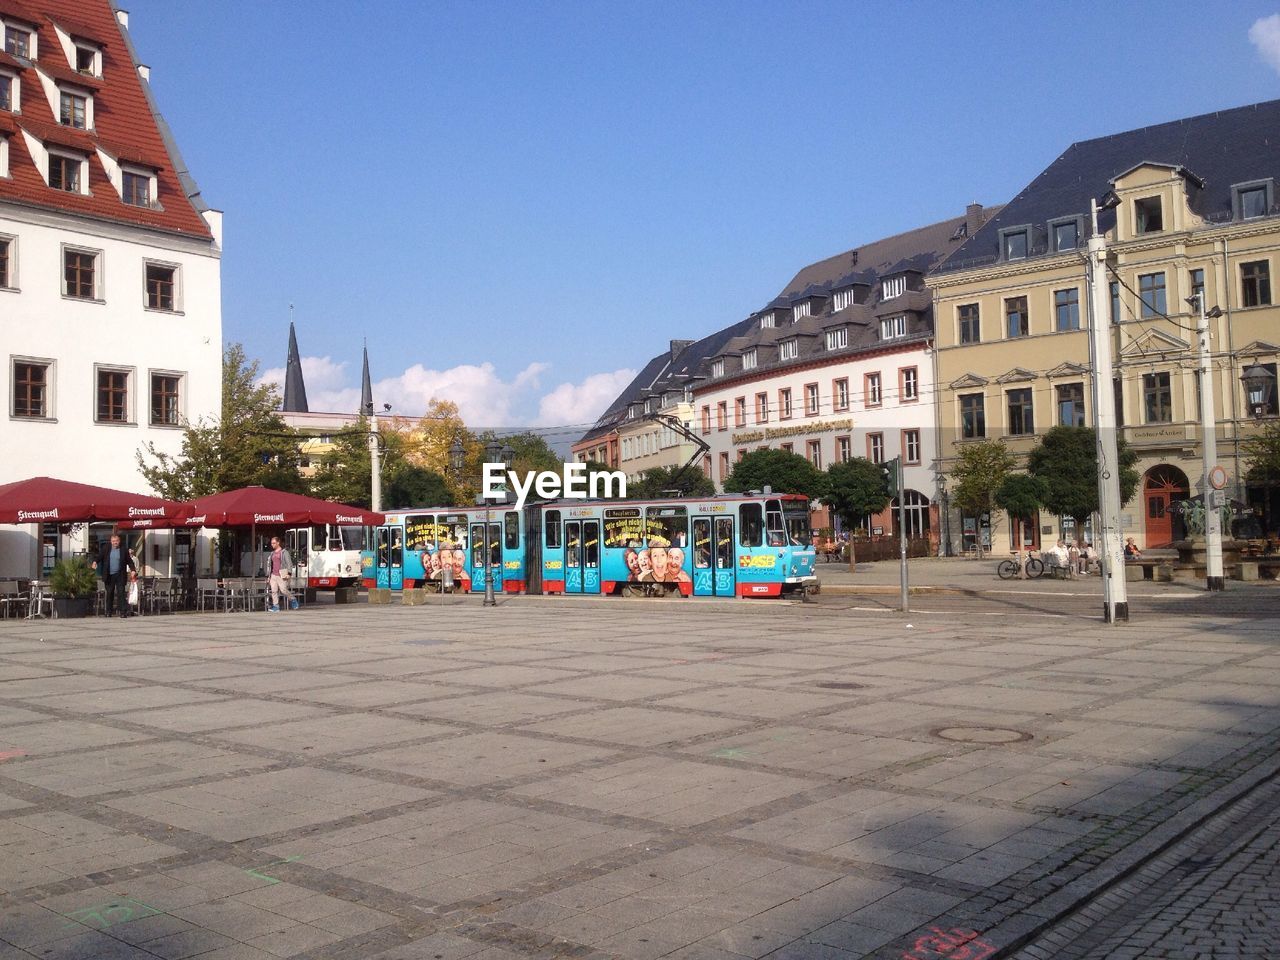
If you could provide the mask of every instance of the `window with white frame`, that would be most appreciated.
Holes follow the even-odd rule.
[[[133,423],[131,389],[132,370],[124,368],[95,365],[95,420],[100,423]]]
[[[851,458],[851,441],[849,436],[840,436],[835,439],[836,449],[836,457],[839,463],[848,462]]]
[[[751,348],[743,352],[742,357],[742,370],[748,370],[755,369],[758,363],[758,354],[756,348]]]
[[[820,408],[820,396],[818,383],[804,385],[804,399],[805,415],[810,416],[817,415]]]
[[[16,273],[15,262],[16,240],[12,237],[0,235],[0,289],[11,289],[16,286]]]
[[[833,381],[833,409],[836,411],[847,411],[849,407],[849,382],[847,378],[840,378]]]
[[[825,332],[825,346],[828,351],[844,348],[848,345],[848,327],[839,327]]]
[[[920,443],[920,432],[916,429],[912,429],[903,431],[903,458],[905,463],[910,464],[916,464],[920,463],[921,456]]]
[[[884,438],[882,433],[870,433],[867,438],[868,442],[868,458],[874,463],[878,464],[883,463],[885,458],[884,443]]]
[[[723,359],[718,359],[713,361],[712,365],[711,374],[712,378],[723,377],[725,370],[725,364]]]
[[[918,400],[918,367],[913,367],[902,368],[900,378],[900,400],[905,401]]]
[[[769,411],[768,396],[767,392],[758,392],[755,396],[755,422],[758,424],[767,423],[769,418]]]
[[[868,373],[864,375],[864,403],[868,406],[877,406],[881,404],[882,400],[882,390],[880,373]]]
[[[880,323],[880,339],[885,340],[904,337],[906,334],[906,314],[883,318]]]
[[[783,361],[790,360],[798,358],[798,351],[799,343],[795,338],[783,341],[779,345],[779,358]]]
[[[70,298],[88,300],[101,300],[101,251],[70,247],[63,247],[63,295]]]
[[[779,415],[780,419],[788,419],[792,417],[793,413],[792,392],[790,388],[784,388],[779,390]]]
[[[101,52],[97,48],[84,43],[77,42],[75,46],[75,68],[77,72],[90,76],[97,77],[102,76],[101,63]]]
[[[822,469],[821,446],[821,440],[809,440],[806,445],[807,447],[807,458],[815,468]]]
[[[50,151],[48,156],[49,186],[55,189],[73,193],[84,193],[86,158]]]
[[[747,415],[747,402],[745,397],[737,397],[734,402],[734,423],[735,427],[742,427],[746,425]]]
[[[13,56],[29,59],[36,59],[36,36],[28,27],[6,22],[2,24],[4,32],[4,51]]]
[[[148,262],[145,265],[145,287],[146,305],[148,309],[170,312],[178,311],[178,269],[176,265],[164,263]]]
[[[121,172],[121,194],[123,202],[129,205],[148,208],[153,206],[153,199],[155,195],[156,178],[153,172],[124,168]]]
[[[885,279],[882,284],[882,300],[888,300],[901,295],[906,291],[906,275],[896,275]]]
[[[807,299],[793,305],[792,310],[792,318],[793,322],[797,321],[802,318],[810,315],[811,304]]]
[[[54,415],[52,401],[54,361],[47,359],[23,357],[13,357],[11,361],[11,381],[13,386],[11,400],[11,415],[16,418],[29,419],[52,419]]]
[[[16,112],[18,108],[17,104],[18,80],[15,76],[7,72],[0,71],[0,110],[11,112]]]
[[[183,375],[177,372],[163,371],[152,371],[150,379],[150,424],[157,426],[181,426],[181,390]]]
[[[90,97],[78,90],[61,89],[60,97],[59,122],[63,125],[83,130],[89,128]]]
[[[771,311],[760,315],[760,329],[773,328],[776,326],[775,314]]]
[[[854,289],[851,287],[835,291],[833,297],[833,311],[838,311],[846,309],[855,304]]]

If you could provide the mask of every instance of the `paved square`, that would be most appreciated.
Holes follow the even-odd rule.
[[[1064,891],[1138,851],[1147,836],[1275,759],[1280,741],[1280,596],[1239,609],[1162,613],[1157,605],[1126,627],[1108,628],[1091,617],[959,599],[923,601],[909,619],[825,598],[819,604],[509,599],[488,611],[472,598],[426,607],[316,606],[294,615],[210,614],[103,622],[0,622],[0,960],[105,958],[243,960],[301,956],[313,960],[550,960],[563,955],[690,959],[900,957],[933,925],[994,948],[1053,913]]]

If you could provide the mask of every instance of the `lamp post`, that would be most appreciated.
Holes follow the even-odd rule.
[[[1216,422],[1214,407],[1214,387],[1210,345],[1209,320],[1222,317],[1222,310],[1216,306],[1206,311],[1203,292],[1187,299],[1187,303],[1199,312],[1198,335],[1198,357],[1200,380],[1200,394],[1202,441],[1202,488],[1204,500],[1206,551],[1206,590],[1219,591],[1224,589],[1221,510],[1223,493],[1212,486],[1212,475],[1217,467]]]

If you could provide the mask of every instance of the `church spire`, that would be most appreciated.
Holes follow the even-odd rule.
[[[283,412],[309,412],[301,362],[293,323],[291,319],[289,334],[288,354],[282,408]]]
[[[374,412],[368,355],[366,342],[363,352],[362,389],[360,413],[366,416],[372,416]]]

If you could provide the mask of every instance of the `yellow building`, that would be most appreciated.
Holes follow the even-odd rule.
[[[1099,228],[1106,237],[1111,264],[1106,302],[1116,364],[1113,384],[1121,435],[1139,455],[1140,486],[1121,516],[1125,534],[1142,546],[1166,545],[1184,532],[1170,504],[1202,493],[1196,333],[1201,293],[1207,312],[1222,311],[1210,324],[1219,462],[1228,473],[1228,496],[1252,504],[1274,531],[1280,519],[1274,491],[1245,483],[1248,464],[1239,443],[1259,426],[1245,403],[1242,368],[1261,363],[1274,379],[1280,348],[1280,310],[1274,303],[1271,278],[1280,261],[1280,213],[1275,190],[1280,174],[1280,100],[1075,143],[930,275],[936,322],[936,380],[940,472],[949,472],[959,446],[983,438],[1003,440],[1021,456],[1052,426],[1094,424],[1085,248],[1090,229],[1090,201],[1100,202]],[[1076,535],[1069,518],[1041,517],[1019,537],[1027,546]],[[968,547],[983,525],[982,518],[953,516],[953,548]],[[990,536],[995,550],[1014,546],[1015,525],[997,518]],[[1266,416],[1278,413],[1273,389]]]

